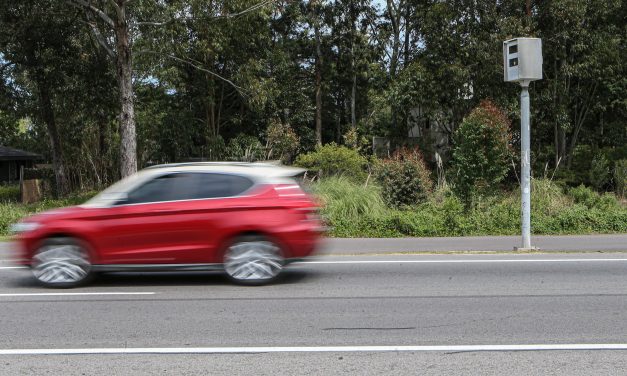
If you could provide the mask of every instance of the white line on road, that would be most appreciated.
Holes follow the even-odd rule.
[[[402,263],[555,263],[578,262],[627,262],[627,258],[584,259],[476,259],[464,260],[460,259],[450,260],[349,260],[327,261],[308,261],[298,262],[298,264],[379,264]]]
[[[302,261],[296,262],[293,264],[398,264],[402,263],[429,264],[466,263],[574,263],[597,262],[627,262],[627,258],[580,258],[576,259],[571,259],[458,259],[448,260],[444,259],[440,260],[357,260],[312,261]],[[21,269],[27,268],[23,266],[10,266],[8,267],[0,267],[0,270]]]
[[[57,349],[0,349],[0,355],[63,355],[86,354],[221,354],[254,353],[321,352],[466,352],[489,351],[554,351],[577,350],[627,350],[627,344],[532,344],[528,345],[463,345],[441,346],[316,346],[294,347],[188,347],[152,348],[79,348]]]
[[[115,295],[155,295],[155,292],[81,292],[79,293],[0,293],[0,297],[20,297],[43,296],[92,296]]]

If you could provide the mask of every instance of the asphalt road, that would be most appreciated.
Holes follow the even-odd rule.
[[[330,238],[326,240],[324,252],[330,254],[360,254],[383,253],[416,252],[478,251],[487,252],[513,251],[515,247],[521,247],[521,236],[472,236],[466,237],[382,238]],[[614,252],[620,252],[627,251],[627,234],[606,234],[602,235],[588,235],[532,236],[532,245],[543,252],[562,251],[593,252],[597,251]]]
[[[627,348],[627,255],[622,253],[591,254],[326,256],[288,268],[281,283],[263,287],[233,287],[220,273],[176,274],[113,274],[100,277],[92,286],[71,290],[47,290],[35,286],[27,270],[0,267],[0,374],[251,374],[506,374],[622,374],[627,372],[627,350],[590,350],[568,351],[569,346],[604,345]],[[32,355],[34,348],[45,353],[60,349],[94,354],[70,355]],[[497,351],[502,350],[529,350],[528,345],[559,346],[555,351]],[[7,355],[8,350],[17,350],[23,355]]]

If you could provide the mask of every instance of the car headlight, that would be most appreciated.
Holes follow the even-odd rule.
[[[40,224],[36,222],[19,222],[10,226],[10,231],[15,234],[19,234],[21,233],[33,231],[39,228]]]

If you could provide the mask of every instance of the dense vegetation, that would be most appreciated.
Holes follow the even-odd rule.
[[[195,160],[278,160],[307,167],[316,178],[314,186],[328,202],[326,213],[336,235],[439,235],[516,232],[519,221],[516,194],[519,141],[519,87],[502,82],[502,41],[519,35],[543,38],[544,79],[531,84],[532,116],[532,165],[537,192],[554,191],[549,201],[534,206],[534,233],[625,231],[624,197],[627,175],[627,48],[625,44],[627,3],[619,0],[482,1],[380,0],[175,0],[171,1],[123,0],[19,0],[0,3],[0,144],[41,153],[52,169],[55,192],[61,195],[101,188],[149,164]],[[21,214],[73,199],[25,207],[3,200],[0,230]],[[392,146],[377,158],[373,156],[373,137],[385,137]],[[407,138],[412,128],[420,129],[418,139]]]
[[[107,184],[128,173],[135,159],[139,169],[147,164],[195,159],[280,159],[290,162],[296,155],[333,141],[369,153],[372,136],[405,137],[418,107],[427,118],[438,121],[451,140],[462,119],[483,100],[490,99],[507,114],[513,134],[513,148],[517,150],[518,87],[502,82],[502,41],[514,36],[543,37],[544,79],[532,84],[532,159],[537,176],[547,169],[573,185],[584,184],[615,190],[612,173],[617,161],[626,158],[627,77],[625,35],[626,2],[615,0],[496,1],[366,0],[237,0],[221,1],[193,0],[159,1],[97,0],[25,0],[0,2],[0,144],[42,153],[54,166],[60,187],[65,191]],[[432,163],[431,140],[423,140],[426,159]],[[278,129],[288,140],[276,139]]]

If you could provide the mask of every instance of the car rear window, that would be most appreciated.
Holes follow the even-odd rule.
[[[210,173],[203,173],[201,174],[197,174],[198,184],[198,198],[207,198],[230,197],[240,195],[252,187],[253,183],[250,179],[241,176],[224,174]]]
[[[241,176],[215,173],[195,173],[174,173],[160,176],[145,183],[129,193],[126,203],[130,204],[171,201],[210,198],[231,197],[236,196],[246,191],[253,186],[253,182],[249,179]]]

